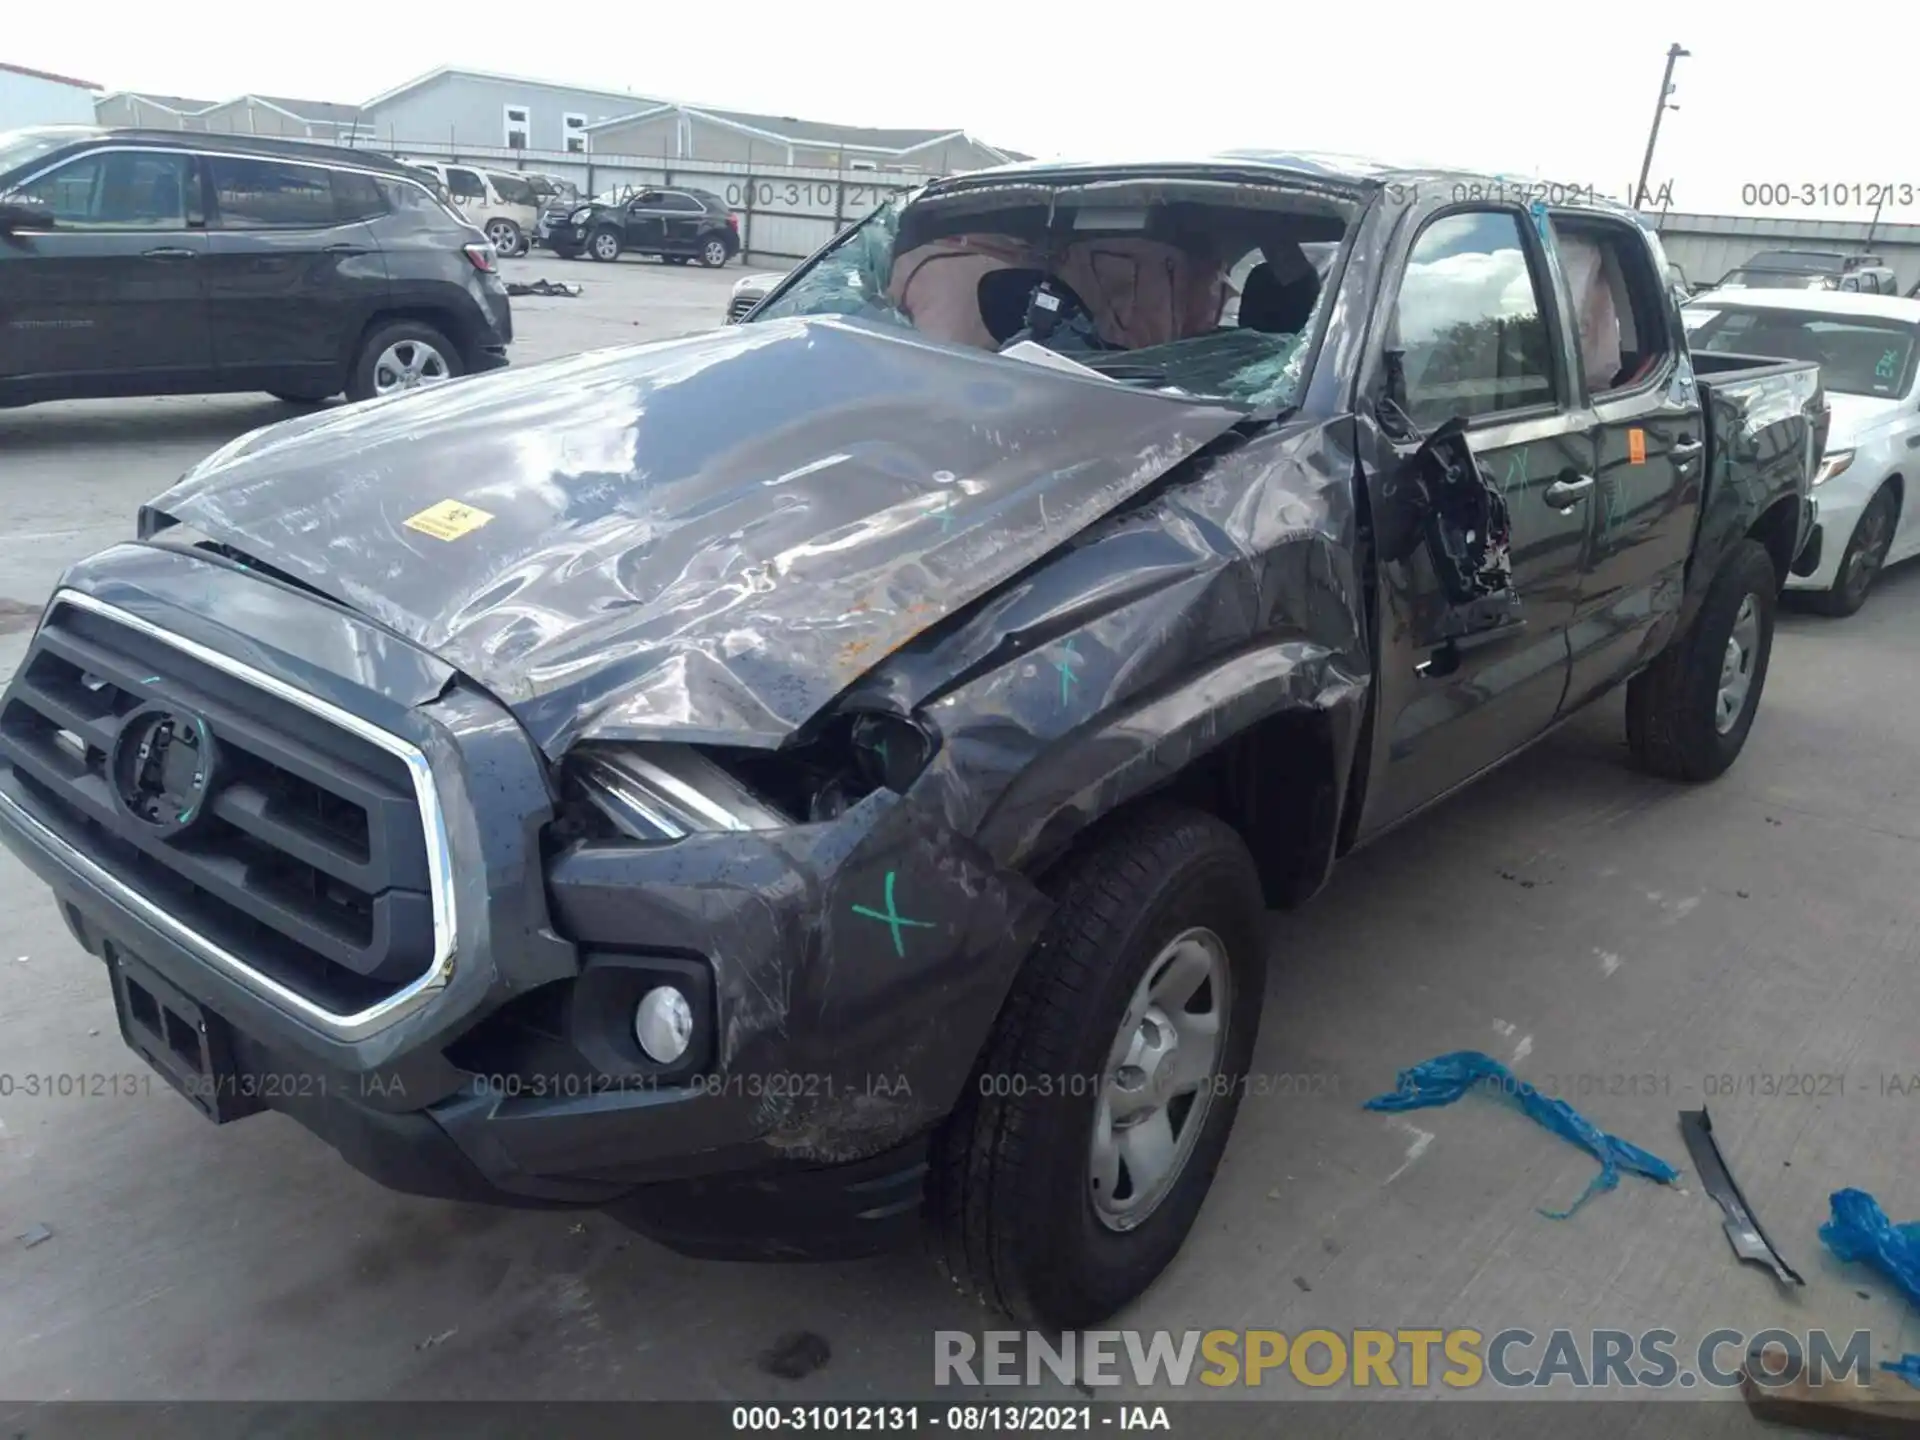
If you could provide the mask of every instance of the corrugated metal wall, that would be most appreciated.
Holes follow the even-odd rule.
[[[1757,250],[1785,248],[1837,249],[1850,253],[1870,248],[1897,272],[1902,294],[1920,281],[1920,226],[1851,222],[1676,214],[1646,216],[1658,231],[1667,254],[1695,284],[1709,284],[1743,263]]]

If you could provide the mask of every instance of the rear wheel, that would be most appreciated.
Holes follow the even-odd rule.
[[[724,240],[717,236],[710,236],[703,241],[699,253],[700,263],[709,268],[719,268],[725,265],[728,258],[728,248]]]
[[[348,391],[349,398],[358,401],[437,385],[462,374],[459,352],[442,332],[420,321],[403,320],[376,327],[363,343],[352,370]]]
[[[1850,616],[1862,608],[1873,584],[1884,565],[1891,545],[1898,517],[1899,505],[1897,497],[1890,488],[1883,486],[1860,515],[1831,585],[1827,590],[1815,592],[1810,598],[1814,607],[1822,613],[1838,617]]]
[[[517,223],[507,218],[494,218],[487,223],[485,233],[497,252],[504,257],[518,256],[527,247],[524,235]]]
[[[1626,715],[1628,743],[1638,763],[1649,771],[1675,780],[1700,781],[1715,778],[1729,767],[1744,746],[1764,685],[1770,656],[1779,581],[1768,553],[1758,540],[1747,539],[1721,564],[1691,628],[1628,685]]]
[[[588,239],[588,254],[597,261],[610,262],[618,259],[623,250],[623,242],[619,231],[608,225],[595,230]]]
[[[1206,1196],[1232,1126],[1255,1038],[1264,988],[1264,913],[1255,866],[1238,836],[1220,820],[1198,811],[1171,809],[1139,814],[1068,862],[1047,886],[1058,906],[1015,982],[969,1090],[937,1139],[928,1196],[945,1270],[963,1289],[1029,1323],[1071,1329],[1102,1320],[1145,1291],[1178,1252]]]

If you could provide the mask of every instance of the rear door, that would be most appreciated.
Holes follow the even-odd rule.
[[[1560,709],[1568,673],[1568,639],[1586,542],[1594,421],[1571,386],[1570,354],[1542,236],[1518,207],[1448,206],[1413,212],[1401,226],[1383,300],[1388,347],[1400,350],[1408,413],[1428,433],[1449,419],[1463,416],[1472,451],[1500,488],[1510,510],[1512,582],[1521,602],[1521,623],[1447,643],[1440,636],[1450,606],[1424,550],[1383,568],[1382,658],[1371,774],[1362,826],[1369,831],[1397,820],[1544,733]],[[1387,476],[1369,476],[1375,514],[1385,513]]]
[[[213,197],[209,291],[215,360],[224,382],[297,393],[327,393],[344,379],[344,366],[353,342],[387,297],[388,277],[380,249],[365,221],[386,209],[379,188],[369,176],[281,158],[222,156],[207,159]]]
[[[95,151],[57,164],[15,188],[45,203],[50,221],[46,228],[15,231],[0,266],[0,376],[25,399],[179,391],[210,383],[212,367],[204,273],[208,242],[194,156],[174,151],[127,148]]]
[[[659,202],[663,217],[663,246],[674,253],[689,254],[695,250],[706,216],[705,206],[694,196],[680,192],[663,192]]]
[[[1661,279],[1664,265],[1638,226],[1610,216],[1568,213],[1552,217],[1580,363],[1575,382],[1597,421],[1596,485],[1586,509],[1587,552],[1570,640],[1572,669],[1565,707],[1574,709],[1639,670],[1664,646],[1678,617],[1703,492],[1705,435],[1699,398],[1689,372],[1681,370],[1681,327]]]
[[[665,249],[667,212],[661,208],[664,197],[662,192],[648,188],[631,198],[626,208],[624,227],[626,248],[647,253],[660,253]]]

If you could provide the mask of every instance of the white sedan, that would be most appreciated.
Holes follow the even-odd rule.
[[[1920,313],[1920,300],[1891,296],[1803,290],[1717,290],[1698,297],[1683,308],[1693,349],[1818,361],[1832,419],[1823,461],[1814,479],[1821,561],[1811,575],[1789,577],[1789,588],[1812,591],[1814,603],[1827,614],[1850,615],[1860,608],[1881,568],[1920,553]],[[1916,486],[1915,504],[1907,504],[1907,485]]]

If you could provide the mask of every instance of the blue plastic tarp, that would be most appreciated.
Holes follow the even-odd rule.
[[[1649,1152],[1604,1132],[1562,1100],[1549,1098],[1513,1074],[1504,1064],[1481,1052],[1463,1051],[1442,1055],[1398,1073],[1396,1091],[1365,1101],[1365,1109],[1394,1112],[1451,1104],[1473,1089],[1482,1089],[1513,1102],[1534,1121],[1585,1149],[1601,1162],[1601,1170],[1578,1199],[1564,1211],[1539,1211],[1551,1219],[1567,1219],[1596,1193],[1616,1188],[1622,1168],[1667,1185],[1678,1179],[1678,1170]]]
[[[1880,1369],[1899,1375],[1914,1387],[1920,1388],[1920,1354],[1905,1354],[1896,1362],[1881,1362]]]
[[[1830,1195],[1831,1218],[1819,1228],[1819,1236],[1836,1258],[1848,1262],[1863,1261],[1884,1273],[1913,1305],[1920,1308],[1920,1222],[1893,1223],[1869,1193],[1848,1187]]]

